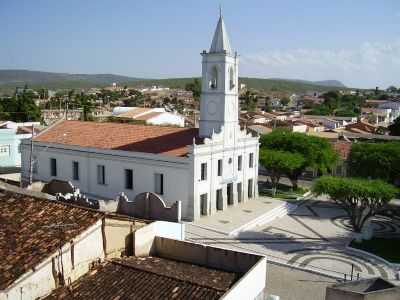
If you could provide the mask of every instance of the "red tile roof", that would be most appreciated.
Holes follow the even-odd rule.
[[[141,152],[174,156],[186,156],[188,152],[187,146],[192,144],[194,138],[198,139],[198,129],[192,128],[183,128],[156,126],[137,125],[105,122],[106,123],[75,121],[63,121],[43,132],[34,139],[34,141],[95,148],[113,150],[117,150]]]
[[[36,266],[49,256],[56,252],[60,243],[64,244],[72,239],[91,226],[104,216],[102,213],[65,204],[59,202],[35,198],[28,196],[2,190],[0,192],[0,291],[6,288],[22,275]],[[72,224],[75,226],[67,227],[63,230],[63,235],[61,238],[59,231],[50,229],[47,226],[56,224]]]
[[[60,299],[73,299],[77,300],[96,299],[102,300],[127,299],[145,300],[149,299],[156,300],[173,299],[177,300],[184,299],[205,299],[209,300],[221,298],[224,293],[229,290],[237,279],[238,274],[211,269],[190,264],[156,257],[147,257],[143,258],[133,257],[118,259],[107,261],[92,271],[82,277],[67,288],[63,287],[57,289],[45,299],[47,300]]]
[[[351,146],[352,144],[351,142],[343,141],[336,141],[334,144],[334,149],[338,152],[341,159],[343,160],[347,160],[351,150]]]

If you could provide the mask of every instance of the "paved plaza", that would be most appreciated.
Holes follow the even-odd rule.
[[[201,225],[207,225],[201,227],[191,223],[186,225],[186,236],[189,241],[214,245],[220,247],[253,252],[266,255],[269,260],[281,263],[298,268],[314,271],[339,278],[350,278],[352,273],[354,278],[366,278],[378,276],[389,279],[395,279],[394,269],[368,255],[353,253],[346,249],[346,245],[352,238],[348,219],[344,211],[332,202],[321,200],[309,200],[300,201],[298,207],[288,215],[274,220],[266,224],[243,231],[234,237],[219,231],[208,230],[206,226],[212,227],[219,217],[215,217],[212,221],[201,220]],[[400,230],[400,224],[384,217],[376,217],[372,223],[376,234],[398,234]],[[241,216],[237,211],[234,218],[240,220]],[[223,229],[223,223],[218,223],[218,229]],[[241,210],[246,210],[246,203],[241,206]],[[232,222],[230,222],[228,231],[232,229]],[[239,226],[241,221],[236,221]],[[243,217],[247,214],[243,212]]]

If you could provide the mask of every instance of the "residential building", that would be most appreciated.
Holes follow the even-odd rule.
[[[113,115],[118,118],[124,120],[134,120],[144,122],[145,124],[156,125],[162,125],[166,126],[171,125],[173,126],[184,127],[185,123],[185,117],[175,112],[168,112],[163,108],[153,108],[131,107],[117,107],[113,109]]]
[[[11,121],[1,122],[0,120],[0,168],[6,168],[21,167],[21,151],[20,144],[23,139],[30,139],[32,136],[32,125],[40,126],[40,123],[38,122],[16,123]]]
[[[387,127],[394,120],[391,108],[369,108],[363,107],[361,112],[362,116],[363,117],[368,119],[370,123],[372,123],[378,126],[382,126]]]
[[[238,56],[231,49],[223,18],[220,16],[209,52],[203,50],[202,87],[199,128],[181,128],[124,124],[71,121],[63,121],[48,129],[34,139],[34,169],[33,180],[47,182],[55,179],[70,181],[84,193],[92,197],[104,199],[113,199],[122,191],[131,199],[144,192],[154,192],[160,195],[169,207],[179,200],[182,204],[182,219],[194,220],[256,197],[258,193],[257,181],[258,175],[259,138],[253,136],[240,128],[238,120],[239,111],[238,94]],[[24,183],[29,182],[30,172],[30,144],[24,142],[21,178]],[[73,162],[78,162],[81,174],[78,181],[73,176]],[[132,188],[127,188],[125,184],[127,171],[132,169]],[[221,167],[220,176],[216,171]]]
[[[266,258],[262,256],[201,245],[184,241],[184,224],[158,221],[151,222],[114,214],[107,214],[91,209],[56,201],[47,195],[24,191],[24,194],[8,191],[1,185],[0,192],[0,217],[4,224],[0,228],[0,259],[0,300],[19,299],[23,300],[44,299],[171,299],[264,299],[266,291]]]

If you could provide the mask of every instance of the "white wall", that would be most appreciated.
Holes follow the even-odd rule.
[[[148,124],[159,125],[173,125],[181,127],[184,127],[184,117],[178,114],[171,113],[167,112],[166,112],[159,115],[148,120],[147,121]]]
[[[48,182],[55,179],[70,181],[84,193],[104,199],[115,199],[119,192],[124,192],[132,201],[138,193],[155,191],[155,173],[164,173],[164,194],[161,196],[168,206],[180,200],[182,204],[182,218],[191,217],[190,206],[190,196],[193,185],[190,174],[191,163],[189,158],[185,158],[123,151],[117,151],[83,148],[63,145],[48,147],[43,144],[35,143],[34,154],[38,161],[37,167],[38,171],[33,177],[37,180]],[[29,178],[29,144],[25,143],[23,149],[22,170],[21,174],[23,178]],[[97,183],[97,165],[105,165],[106,185],[101,185]],[[133,169],[133,190],[125,189],[125,169]],[[79,161],[80,181],[72,180],[72,161]],[[55,158],[57,162],[57,177],[50,176],[50,158]]]
[[[246,300],[244,299],[252,300],[257,298],[260,294],[265,292],[266,283],[267,259],[264,257],[254,266],[237,282],[233,285],[229,291],[222,296],[221,300]]]
[[[102,231],[101,228],[102,221],[100,219],[97,223],[89,228],[80,235],[73,239],[74,243],[74,268],[72,268],[71,251],[71,243],[65,244],[62,249],[62,258],[64,270],[64,275],[66,282],[69,278],[73,281],[84,274],[89,271],[89,264],[93,261],[104,258]],[[13,299],[26,300],[35,299],[46,295],[52,291],[55,287],[55,283],[52,270],[52,259],[55,259],[55,269],[59,272],[57,261],[60,259],[57,252],[50,256],[43,262],[35,267],[35,271],[27,272],[13,283],[9,288],[0,292],[0,300],[9,300]]]

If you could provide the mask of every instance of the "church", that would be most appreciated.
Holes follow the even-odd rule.
[[[232,50],[223,18],[220,16],[209,51],[202,51],[202,90],[200,104],[200,117],[199,128],[182,128],[125,124],[105,122],[61,121],[45,130],[34,138],[32,156],[30,139],[22,143],[22,157],[21,182],[29,182],[31,172],[34,181],[48,182],[54,179],[69,181],[89,197],[101,199],[115,199],[118,194],[122,192],[132,201],[138,194],[145,192],[155,192],[169,205],[181,200],[182,219],[195,220],[249,200],[258,196],[257,180],[258,174],[259,139],[239,127],[238,77],[238,54]]]

